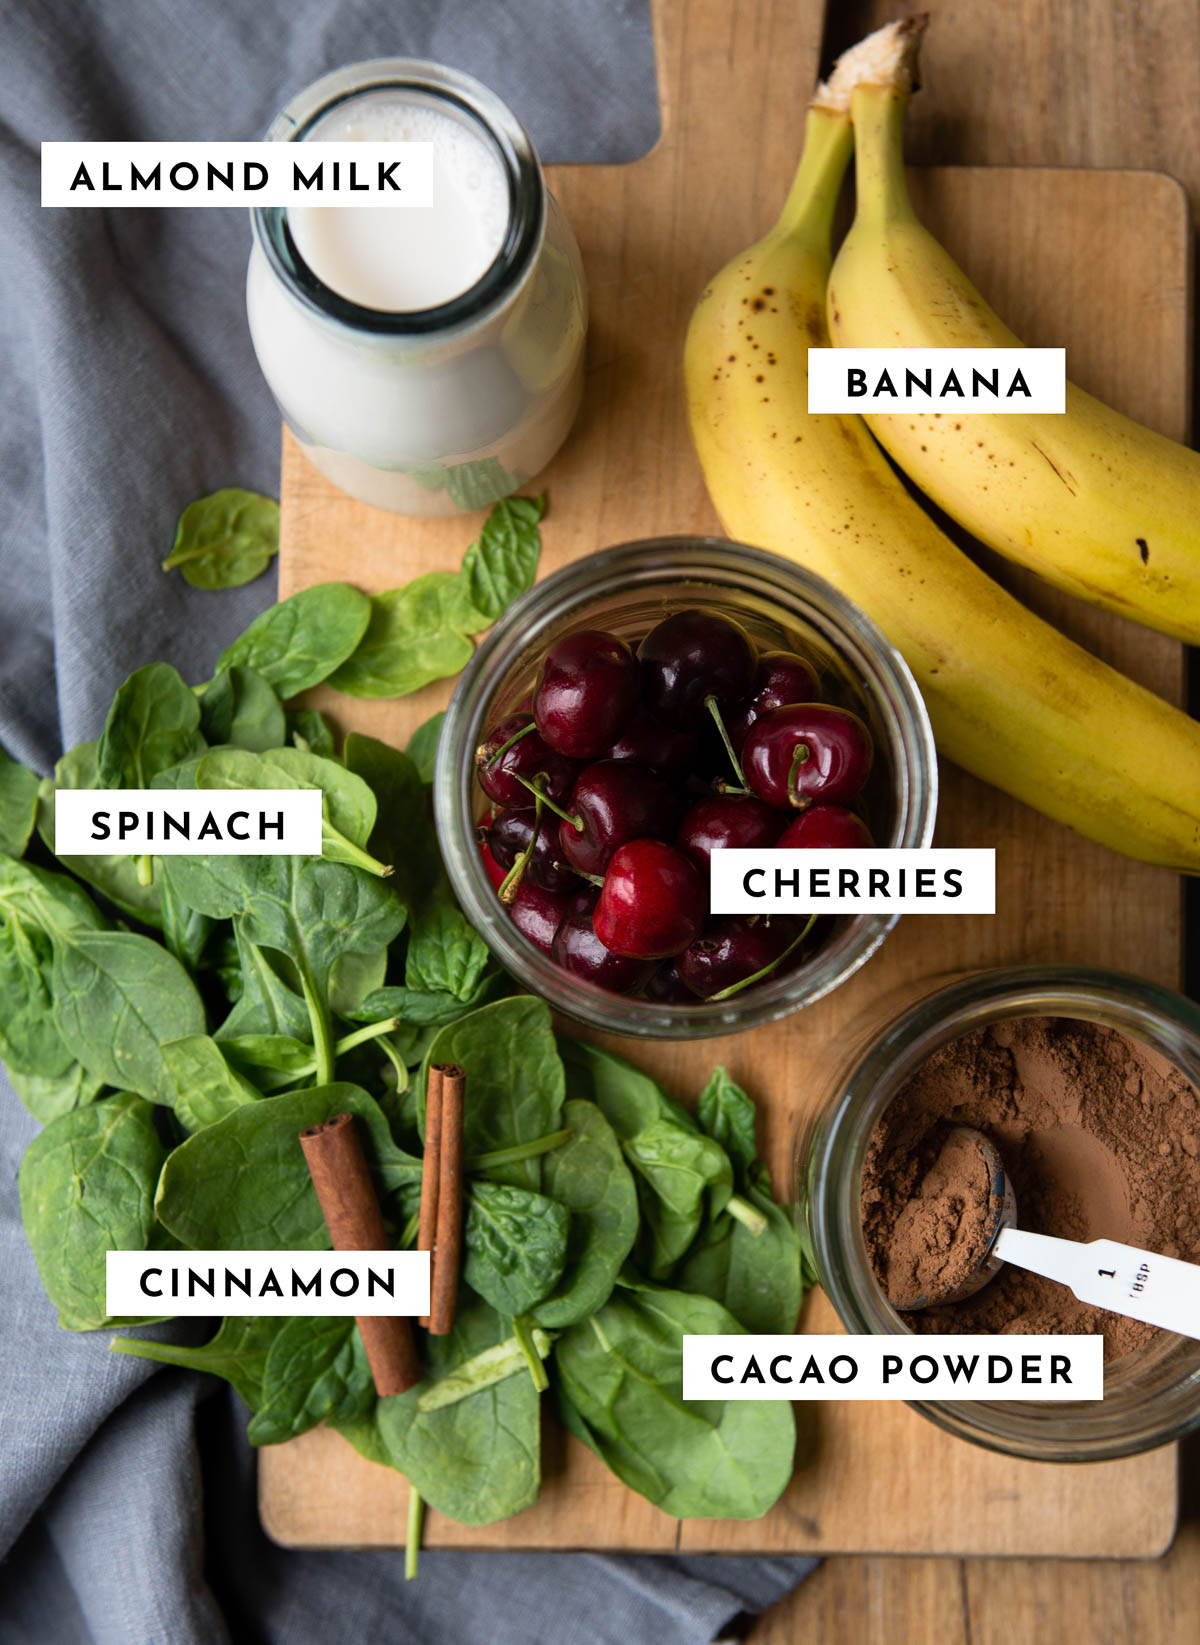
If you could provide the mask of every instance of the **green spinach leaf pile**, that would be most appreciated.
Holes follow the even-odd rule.
[[[456,906],[442,870],[430,817],[428,778],[439,724],[422,727],[407,753],[353,733],[339,755],[329,722],[286,699],[326,678],[371,689],[417,678],[426,663],[399,655],[404,625],[427,616],[373,603],[346,585],[325,585],[273,607],[221,656],[214,680],[194,690],[162,662],[137,670],[117,693],[100,739],[69,751],[46,781],[0,756],[0,1056],[24,1104],[42,1124],[19,1172],[24,1223],[48,1296],[71,1331],[147,1323],[105,1317],[107,1249],[324,1249],[329,1243],[297,1134],[338,1111],[354,1113],[395,1245],[415,1244],[427,1069],[431,1061],[461,1063],[467,1078],[464,1264],[457,1324],[449,1337],[422,1339],[425,1380],[408,1394],[379,1400],[352,1319],[228,1317],[202,1348],[117,1336],[114,1349],[223,1376],[252,1409],[251,1441],[279,1443],[325,1420],[369,1458],[401,1470],[424,1499],[454,1520],[481,1525],[526,1508],[539,1493],[541,1386],[570,1428],[626,1483],[673,1515],[756,1517],[773,1505],[791,1475],[795,1427],[788,1403],[683,1401],[681,1341],[684,1332],[790,1331],[802,1296],[797,1236],[755,1157],[753,1106],[719,1068],[691,1114],[621,1058],[555,1034],[547,1006],[515,991]],[[320,788],[325,815],[321,857],[53,855],[56,788]],[[464,602],[493,617],[533,564],[508,527],[481,539],[459,582],[420,589],[417,604],[458,633]]]

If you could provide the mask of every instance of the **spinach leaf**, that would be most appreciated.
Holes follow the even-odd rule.
[[[109,1343],[112,1351],[193,1370],[208,1372],[226,1380],[253,1410],[262,1402],[262,1387],[268,1353],[275,1338],[288,1322],[285,1318],[269,1316],[226,1316],[210,1342],[198,1347],[189,1347],[138,1338],[116,1337]]]
[[[420,908],[413,918],[405,968],[405,983],[409,989],[452,994],[458,1000],[468,1000],[477,988],[489,961],[489,950],[453,902],[439,896]]]
[[[239,664],[257,669],[284,701],[326,679],[355,651],[371,617],[371,603],[367,596],[346,583],[330,582],[302,590],[263,612],[218,658],[217,670]]]
[[[209,590],[237,587],[261,575],[278,551],[280,505],[269,497],[239,488],[224,488],[190,502],[180,517],[171,554],[162,564],[163,571],[180,568],[186,581],[193,587]]]
[[[381,989],[385,978],[388,958],[388,949],[384,947],[372,953],[343,953],[336,960],[331,971],[329,986],[329,1008],[338,1016],[353,1017],[361,1008],[363,1001]]]
[[[139,882],[137,858],[127,855],[103,854],[59,856],[59,864],[99,891],[120,910],[147,925],[161,927],[160,875],[148,886]],[[54,796],[57,789],[85,789],[101,787],[98,765],[99,742],[80,744],[63,756],[56,765],[53,778],[43,780],[39,790],[38,831],[48,850],[55,853]]]
[[[422,782],[427,785],[432,783],[440,736],[445,714],[444,710],[436,713],[420,725],[410,737],[406,752],[416,768]]]
[[[0,747],[0,852],[18,858],[23,855],[35,824],[40,780],[32,770],[12,758]]]
[[[162,1055],[164,1043],[205,1031],[204,1007],[185,969],[162,946],[148,938],[126,932],[75,931],[65,940],[56,934],[53,951],[54,1018],[64,1043],[89,1073],[120,1089],[131,1090],[150,1101],[170,1105],[174,1099],[174,1087]]]
[[[234,935],[242,991],[215,1036],[220,1041],[247,1035],[286,1035],[296,1039],[311,1040],[310,1018],[303,999],[281,978],[267,955],[235,924]],[[169,871],[164,878],[170,884]]]
[[[499,1183],[478,1181],[472,1185],[465,1218],[463,1279],[498,1312],[510,1316],[524,1313],[547,1296],[562,1274],[566,1254],[569,1217],[568,1209],[541,1194]]]
[[[510,1333],[506,1322],[485,1303],[472,1300],[468,1291],[461,1300],[454,1330],[445,1337],[429,1337],[425,1343],[426,1379],[417,1389],[377,1403],[376,1420],[390,1461],[434,1509],[463,1524],[489,1524],[521,1511],[536,1499],[540,1483],[539,1399],[518,1352],[512,1356],[512,1373],[451,1402],[422,1411],[419,1401],[436,1392],[438,1384],[485,1350],[506,1342]]]
[[[162,1047],[162,1055],[173,1090],[172,1108],[187,1131],[195,1132],[222,1119],[237,1108],[260,1099],[259,1091],[231,1068],[217,1042],[204,1035],[193,1035],[169,1042]]]
[[[164,663],[152,663],[134,672],[118,690],[111,706],[97,750],[97,773],[100,786],[107,788],[148,788],[154,776],[192,757],[204,748],[206,742],[200,732],[200,705],[195,695],[173,667]]]
[[[224,1037],[217,1041],[221,1051],[235,1069],[248,1072],[253,1084],[261,1091],[268,1091],[276,1087],[294,1084],[315,1069],[313,1045],[293,1036],[276,1034],[252,1035]]]
[[[625,1142],[653,1121],[665,1119],[695,1133],[699,1129],[687,1111],[667,1097],[654,1080],[615,1054],[567,1036],[560,1036],[558,1042],[571,1094],[594,1102],[601,1110],[619,1138]]]
[[[360,1088],[340,1082],[276,1096],[240,1107],[188,1139],[169,1155],[159,1183],[156,1203],[159,1220],[185,1246],[192,1249],[249,1249],[328,1250],[329,1238],[299,1142],[300,1131],[341,1112],[352,1112],[380,1194],[420,1184],[421,1161],[397,1149],[379,1106]]]
[[[375,1398],[370,1366],[353,1318],[346,1317],[297,1316],[287,1320],[269,1347],[262,1380],[261,1399],[247,1435],[253,1445],[280,1443],[301,1434],[325,1418],[355,1422],[366,1418]]]
[[[796,1426],[787,1401],[684,1401],[682,1394],[682,1335],[740,1332],[740,1326],[724,1308],[707,1298],[645,1286],[633,1292],[620,1289],[600,1311],[570,1328],[556,1344],[554,1366],[565,1421],[625,1483],[673,1516],[755,1518],[766,1512],[784,1491],[793,1469]]]
[[[73,1062],[63,1074],[55,1076],[29,1075],[12,1068],[7,1069],[9,1079],[26,1110],[44,1126],[61,1115],[94,1102],[105,1088],[104,1082],[88,1074],[80,1064]]]
[[[55,1081],[67,1075],[77,1061],[60,1034],[53,1012],[53,936],[57,931],[65,937],[75,930],[99,930],[104,922],[87,893],[76,882],[23,861],[0,856],[0,1058],[11,1072]]]
[[[434,681],[459,673],[474,650],[470,635],[488,627],[488,619],[472,607],[458,574],[434,571],[372,598],[369,624],[354,654],[329,678],[333,688],[362,699],[405,696]]]
[[[363,849],[374,825],[377,805],[370,787],[338,762],[292,748],[276,748],[260,755],[238,748],[220,748],[209,753],[197,766],[196,783],[202,789],[290,789],[313,788],[322,790],[322,844],[325,860],[347,863],[374,872],[384,872],[383,867]]]
[[[345,1013],[356,1021],[371,1022],[394,1016],[409,1025],[423,1027],[440,1027],[464,1017],[483,1002],[479,996],[489,979],[484,979],[473,995],[464,1000],[449,992],[417,989],[396,985],[383,986],[370,993],[357,1008]]]
[[[277,748],[286,741],[287,729],[284,711],[275,692],[267,680],[254,669],[240,665],[220,670],[205,689],[200,701],[202,731],[209,745],[229,745],[254,752]]]
[[[644,1226],[639,1252],[642,1267],[651,1278],[665,1278],[688,1249],[704,1221],[717,1215],[726,1205],[732,1191],[732,1174],[729,1160],[722,1149],[709,1138],[685,1129],[667,1118],[653,1120],[623,1144],[625,1155],[640,1181]]]
[[[59,1323],[71,1330],[95,1329],[109,1322],[105,1307],[105,1260],[107,1250],[145,1251],[155,1233],[154,1194],[165,1153],[156,1133],[152,1109],[136,1095],[125,1092],[57,1117],[32,1140],[21,1161],[19,1181],[23,1223],[47,1294],[59,1311]]]
[[[333,726],[324,714],[312,708],[300,708],[288,712],[286,718],[288,740],[296,747],[326,758],[336,758],[336,744]]]
[[[550,1329],[559,1329],[591,1314],[608,1299],[621,1268],[633,1246],[638,1230],[638,1209],[635,1185],[612,1129],[594,1104],[575,1099],[565,1102],[561,1118],[572,1134],[568,1143],[542,1157],[542,1185],[545,1193],[570,1211],[565,1267],[558,1287],[531,1310],[535,1322]]]
[[[376,739],[353,732],[346,737],[344,753],[347,769],[370,786],[378,805],[377,820],[367,842],[371,851],[394,868],[398,892],[410,907],[416,907],[444,877],[426,793],[414,766],[406,754]]]
[[[716,1069],[699,1100],[698,1114],[704,1129],[725,1145],[732,1159],[736,1188],[765,1224],[757,1231],[727,1211],[711,1220],[672,1278],[679,1289],[708,1295],[726,1307],[746,1330],[756,1333],[787,1333],[794,1329],[804,1292],[799,1239],[792,1215],[772,1198],[769,1174],[756,1158],[754,1104],[721,1067]]]
[[[541,546],[538,523],[544,512],[546,499],[543,495],[535,498],[511,497],[503,499],[491,509],[480,536],[467,549],[461,568],[461,576],[472,606],[490,622],[495,621],[513,600],[534,583]]]
[[[464,1121],[464,1153],[469,1156],[513,1146],[560,1129],[563,1098],[563,1071],[555,1046],[549,1009],[541,1000],[521,996],[492,1003],[439,1030],[431,1044],[426,1062],[460,1064],[467,1073]],[[493,1179],[536,1190],[541,1186],[542,1158],[531,1158],[489,1173]],[[423,1135],[424,1109],[422,1104],[419,1116]]]
[[[163,940],[170,953],[189,970],[196,970],[214,927],[213,921],[189,907],[181,901],[169,882],[164,879],[159,887]]]

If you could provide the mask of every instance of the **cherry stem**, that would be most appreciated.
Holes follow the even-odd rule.
[[[571,824],[577,832],[582,833],[584,829],[584,823],[582,817],[567,812],[550,799],[544,790],[528,779],[516,773],[512,773],[520,783],[536,796],[556,815],[561,819]]]
[[[489,757],[483,758],[485,745],[481,745],[477,753],[477,764],[488,770],[496,764],[505,753],[514,745],[536,729],[535,721],[531,718],[529,724],[511,736]]]
[[[760,981],[772,973],[808,936],[818,917],[815,913],[810,916],[804,927],[794,940],[773,960],[767,965],[751,975],[708,997],[710,1002],[720,1002],[728,999]]]
[[[802,796],[798,796],[795,789],[795,779],[800,767],[806,764],[811,757],[811,750],[806,743],[801,742],[796,745],[789,770],[786,789],[790,803],[797,808],[803,808],[804,802]]]
[[[515,899],[537,842],[544,800],[544,796],[536,786],[533,790],[536,796],[533,826],[528,845],[518,856],[499,887],[498,894],[499,900],[506,906],[510,906]]]
[[[596,887],[602,889],[605,882],[603,876],[593,874],[573,867],[573,864],[571,871],[584,880]]]
[[[715,695],[711,694],[705,698],[705,704],[717,727],[737,780],[745,793],[746,783],[744,774],[730,739]]]

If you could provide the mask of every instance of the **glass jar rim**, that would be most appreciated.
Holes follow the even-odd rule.
[[[348,299],[322,281],[302,256],[288,227],[286,208],[256,206],[250,211],[254,236],[275,276],[297,300],[324,320],[366,335],[399,339],[442,335],[480,323],[507,300],[532,267],[544,235],[546,216],[545,188],[538,156],[525,129],[504,102],[476,78],[430,61],[402,58],[380,58],[349,65],[318,79],[287,102],[265,133],[268,141],[302,142],[319,121],[343,103],[379,91],[413,91],[442,102],[472,122],[502,164],[509,192],[509,216],[505,237],[492,262],[475,283],[444,303],[414,311],[378,310]]]
[[[472,831],[473,750],[482,738],[486,713],[509,670],[513,648],[529,649],[559,620],[605,596],[659,583],[711,579],[774,601],[818,630],[849,666],[858,663],[864,690],[892,720],[893,752],[898,752],[897,846],[924,846],[932,841],[937,797],[936,753],[924,703],[907,665],[868,617],[823,579],[770,552],[708,536],[665,536],[607,548],[561,568],[522,595],[482,641],[457,685],[443,726],[434,785],[435,818],[444,859],[464,911],[506,965],[563,1014],[618,1034],[665,1039],[703,1038],[764,1025],[818,1000],[855,972],[875,953],[897,921],[896,914],[860,915],[806,967],[722,1003],[700,1001],[680,1007],[609,993],[571,978],[520,936],[500,907],[478,851],[465,848]],[[799,997],[794,984],[802,976],[806,987]]]
[[[859,1208],[862,1163],[874,1125],[907,1078],[939,1047],[990,1022],[1012,1017],[1057,1016],[1100,1022],[1145,1043],[1172,1063],[1200,1090],[1200,1007],[1172,989],[1132,975],[1097,967],[1056,964],[1014,966],[971,972],[950,980],[929,978],[930,988],[874,1032],[865,1047],[861,1041],[836,1080],[830,1103],[797,1138],[796,1176],[820,1281],[845,1329],[850,1333],[903,1334],[908,1328],[885,1300],[870,1269]],[[1050,1461],[1111,1460],[1165,1444],[1200,1426],[1200,1365],[1184,1374],[1161,1396],[1157,1415],[1117,1408],[1107,1395],[1097,1406],[1003,1402],[910,1401],[912,1408],[954,1435],[1003,1453]]]

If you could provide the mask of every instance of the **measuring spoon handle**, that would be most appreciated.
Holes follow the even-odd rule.
[[[1066,1284],[1080,1301],[1200,1340],[1200,1266],[1109,1240],[1098,1240],[1085,1244],[1013,1228],[1003,1229],[993,1250],[1003,1260]]]

